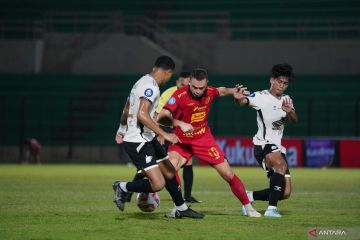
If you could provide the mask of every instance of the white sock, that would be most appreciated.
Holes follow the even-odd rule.
[[[278,208],[275,206],[273,206],[269,205],[267,209],[269,210],[276,209]]]
[[[179,206],[175,206],[176,210],[180,211],[184,211],[188,209],[188,205],[187,207],[186,203],[183,203],[183,204]]]
[[[248,195],[250,202],[254,202],[253,193],[252,191],[249,191]]]
[[[252,210],[253,208],[251,204],[252,203],[247,203],[249,204],[244,205],[245,209],[248,210]]]
[[[129,192],[128,191],[126,187],[127,182],[120,182],[120,184],[119,184],[121,189],[125,192]]]

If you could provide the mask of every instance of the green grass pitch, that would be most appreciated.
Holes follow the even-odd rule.
[[[118,165],[44,165],[40,166],[20,165],[0,165],[0,239],[102,239],[147,239],[151,240],[166,239],[174,240],[179,239],[191,240],[196,239],[213,240],[236,239],[248,240],[262,239],[309,239],[308,232],[310,228],[319,227],[360,228],[360,170],[338,169],[291,169],[293,185],[293,192],[290,199],[279,203],[279,208],[283,216],[280,220],[266,218],[254,219],[242,216],[239,202],[232,194],[228,186],[211,167],[198,167],[194,168],[194,182],[193,195],[202,200],[202,204],[192,204],[193,208],[207,214],[203,220],[183,219],[167,219],[162,216],[173,206],[166,189],[160,193],[161,203],[159,209],[152,213],[143,213],[136,206],[134,200],[127,204],[124,212],[120,212],[114,205],[111,185],[114,180],[131,180],[136,169]],[[267,179],[261,168],[233,168],[249,190],[267,187]],[[253,206],[263,214],[266,207],[266,202],[256,202]]]

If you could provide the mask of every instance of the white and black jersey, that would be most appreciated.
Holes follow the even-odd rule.
[[[281,145],[281,141],[283,134],[285,121],[287,116],[286,112],[282,110],[282,104],[285,98],[289,98],[289,95],[284,95],[279,99],[274,96],[267,90],[259,91],[253,93],[247,97],[249,101],[249,106],[253,107],[257,112],[257,120],[258,130],[256,134],[253,138],[254,145],[264,146],[267,144],[272,144],[276,145],[281,152],[285,154],[287,149]]]
[[[131,91],[129,98],[129,111],[127,121],[127,130],[124,137],[124,141],[129,142],[148,142],[152,141],[156,134],[138,121],[137,116],[141,99],[146,99],[152,103],[150,115],[154,120],[155,116],[155,111],[159,102],[160,93],[158,84],[155,80],[151,75],[147,74],[138,80],[134,85]]]

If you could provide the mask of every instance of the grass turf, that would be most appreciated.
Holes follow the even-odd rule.
[[[223,239],[308,239],[309,228],[320,227],[360,227],[360,170],[336,169],[291,169],[293,185],[293,192],[290,199],[279,203],[279,208],[283,216],[280,220],[267,218],[253,219],[242,216],[239,202],[232,194],[228,186],[212,168],[198,167],[194,168],[194,182],[193,195],[204,202],[200,204],[193,204],[192,208],[203,212],[207,215],[202,220],[184,219],[167,219],[162,216],[173,206],[165,189],[160,194],[161,201],[160,208],[152,213],[142,213],[133,202],[127,204],[124,212],[120,212],[114,205],[111,184],[116,179],[131,180],[136,169],[117,165],[44,165],[40,166],[20,165],[0,165],[0,239],[152,239],[188,239]],[[259,189],[267,186],[267,179],[261,168],[233,168],[248,189]],[[256,202],[253,206],[263,214],[266,207],[266,202]]]

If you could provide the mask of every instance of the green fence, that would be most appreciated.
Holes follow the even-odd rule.
[[[112,145],[123,105],[133,84],[142,75],[95,76],[38,75],[0,75],[0,145],[18,145],[24,137],[36,137],[44,144],[49,145]],[[298,125],[286,124],[285,136],[342,136],[346,137],[359,136],[360,118],[360,81],[359,76],[297,76],[290,84],[288,93],[293,99],[299,118]],[[248,107],[240,107],[235,105],[231,96],[216,99],[213,104],[209,118],[209,123],[215,135],[220,136],[253,136],[257,130],[256,121],[256,112]],[[241,83],[247,86],[252,91],[265,89],[269,87],[269,78],[265,76],[248,76],[210,75],[210,85],[231,87],[236,83]],[[162,88],[171,87],[174,83],[175,76],[171,82]]]

